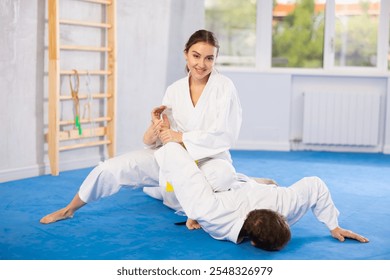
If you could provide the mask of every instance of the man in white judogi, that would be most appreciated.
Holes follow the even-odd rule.
[[[342,241],[346,238],[351,238],[363,242],[369,242],[366,238],[350,231],[340,228],[338,222],[339,211],[335,207],[328,189],[323,181],[317,177],[307,177],[287,188],[260,184],[250,178],[247,182],[238,182],[232,185],[229,190],[221,192],[214,192],[202,173],[188,153],[180,144],[168,142],[154,154],[164,176],[174,187],[174,193],[189,218],[197,220],[204,230],[210,234],[214,239],[228,240],[237,244],[241,241],[239,235],[246,221],[248,213],[256,209],[269,209],[281,214],[286,218],[289,225],[296,223],[310,208],[319,221],[325,224],[331,232],[332,236]]]

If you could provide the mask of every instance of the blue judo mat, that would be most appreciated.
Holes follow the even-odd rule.
[[[274,178],[280,185],[287,186],[305,176],[319,176],[327,183],[337,207],[341,212],[339,220],[341,226],[355,231],[369,238],[371,242],[363,244],[350,240],[341,243],[331,237],[326,227],[317,221],[310,212],[300,221],[292,227],[292,241],[280,252],[267,252],[255,248],[247,242],[239,245],[224,241],[214,240],[202,230],[190,231],[184,226],[175,226],[175,222],[185,221],[185,218],[177,215],[159,201],[149,197],[141,189],[123,188],[118,194],[88,205],[77,212],[74,218],[48,225],[41,225],[38,220],[46,214],[64,206],[74,195],[91,168],[64,172],[56,177],[48,175],[8,182],[0,184],[0,259],[5,260],[258,260],[390,260],[390,156],[381,154],[308,152],[233,151],[232,155],[237,171],[252,176]]]

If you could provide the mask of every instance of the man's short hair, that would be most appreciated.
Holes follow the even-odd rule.
[[[257,209],[250,212],[247,216],[245,223],[245,227],[248,238],[252,241],[253,245],[261,249],[269,251],[276,251],[280,250],[288,243],[291,238],[291,233],[290,228],[284,216],[272,210],[266,209]]]

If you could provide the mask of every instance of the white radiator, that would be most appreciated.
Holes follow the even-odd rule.
[[[302,138],[303,143],[308,144],[339,145],[368,146],[373,146],[378,145],[379,131],[380,101],[380,93],[358,92],[304,92],[303,140]]]

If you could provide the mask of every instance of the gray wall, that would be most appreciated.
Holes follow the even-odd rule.
[[[117,0],[117,68],[118,72],[117,89],[117,155],[142,146],[142,135],[150,120],[150,112],[152,107],[160,104],[164,92],[168,84],[184,75],[184,60],[182,51],[187,37],[193,32],[203,26],[203,1],[181,0]],[[47,131],[48,118],[47,65],[47,1],[15,0],[0,0],[0,155],[0,182],[50,173],[46,144],[44,136]],[[60,170],[66,170],[96,165],[98,161],[106,157],[104,149],[96,147],[60,152]],[[86,12],[93,17],[100,9],[90,9],[91,4],[69,0],[77,7],[68,10],[72,14],[66,15],[74,18],[83,17],[81,13]],[[61,32],[61,40],[72,41],[71,35],[80,36],[69,31]],[[89,59],[87,54],[83,59]],[[89,33],[83,36],[93,35]]]

